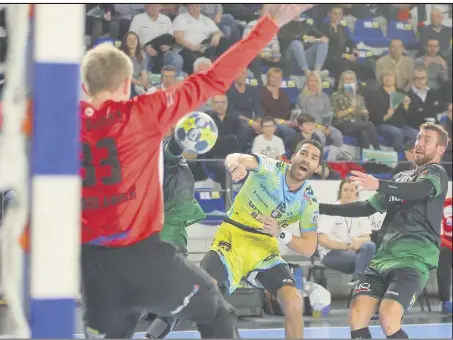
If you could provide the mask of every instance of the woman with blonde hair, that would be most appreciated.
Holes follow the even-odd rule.
[[[418,132],[419,131],[408,125],[410,99],[405,93],[397,89],[397,73],[395,69],[386,69],[381,74],[381,79],[382,87],[375,91],[369,99],[368,105],[370,113],[370,120],[374,123],[379,134],[390,141],[394,149],[398,152],[404,151],[404,145],[405,141],[411,141],[415,142]]]
[[[307,73],[305,85],[297,99],[296,106],[301,112],[301,113],[308,114],[315,118],[316,126],[314,133],[318,138],[323,146],[330,144],[336,147],[341,148],[343,144],[343,136],[341,132],[332,125],[332,117],[333,115],[329,97],[322,90],[322,80],[317,72],[312,71]]]
[[[333,94],[331,100],[334,116],[333,123],[343,134],[355,137],[358,141],[361,148],[368,149],[371,145],[376,150],[380,150],[377,131],[373,123],[368,120],[369,113],[366,106],[363,96],[358,93],[357,78],[355,72],[348,70],[342,73],[339,80],[338,91]]]

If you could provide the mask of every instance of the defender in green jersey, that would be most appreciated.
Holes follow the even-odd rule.
[[[439,255],[440,235],[443,207],[447,192],[448,180],[446,170],[439,164],[448,142],[448,134],[441,126],[430,123],[426,123],[421,126],[414,149],[416,169],[399,173],[390,181],[378,180],[372,176],[354,171],[352,178],[363,190],[378,191],[373,197],[365,202],[356,202],[343,205],[320,204],[320,214],[354,217],[368,216],[377,212],[387,212],[382,227],[384,236],[379,249],[365,272],[355,286],[350,312],[351,338],[371,338],[368,324],[379,303],[380,323],[387,338],[408,338],[406,333],[401,329],[401,320],[406,310],[412,306],[425,286],[431,270],[437,267]]]
[[[205,219],[206,215],[194,197],[194,178],[185,158],[181,155],[183,151],[179,146],[174,138],[173,137],[166,139],[163,143],[164,173],[163,185],[164,203],[164,225],[160,235],[161,239],[175,245],[181,253],[187,255],[187,227],[201,220]],[[152,339],[158,339],[163,338],[175,327],[177,320],[173,317],[157,317],[156,315],[147,313],[145,319],[152,322],[147,331],[146,337]]]

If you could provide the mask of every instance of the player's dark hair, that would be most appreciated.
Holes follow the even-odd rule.
[[[315,121],[316,121],[314,117],[308,114],[303,113],[305,114],[300,114],[297,118],[297,124],[300,126],[304,124],[305,123],[315,123]]]
[[[351,178],[345,178],[340,182],[339,189],[337,195],[337,200],[340,200],[341,196],[341,193],[344,185],[347,184],[355,184],[349,179]],[[358,193],[357,191],[357,195],[358,197]],[[356,187],[357,189],[357,186]]]
[[[275,123],[273,124],[276,125],[276,122],[274,118],[270,116],[264,116],[261,120],[261,126],[264,126],[264,123],[269,122]]]
[[[420,131],[425,130],[431,130],[437,132],[439,144],[445,147],[447,147],[448,143],[448,133],[441,125],[428,122],[426,122],[420,126]]]
[[[320,152],[319,163],[321,163],[324,153],[323,147],[318,141],[311,139],[306,139],[297,144],[297,145],[295,149],[294,154],[298,153],[302,148],[304,144],[310,144],[316,147]]]

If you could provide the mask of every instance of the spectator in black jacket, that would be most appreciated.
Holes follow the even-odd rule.
[[[302,20],[298,18],[282,27],[278,33],[278,36],[280,44],[280,50],[290,64],[292,69],[298,68],[300,72],[302,70],[306,76],[312,69],[317,72],[321,72],[328,53],[328,45],[329,39],[319,32],[313,24],[312,20]]]
[[[440,45],[440,52],[442,56],[447,55],[451,45],[452,31],[451,27],[443,26],[443,18],[442,11],[437,8],[433,8],[431,12],[431,25],[425,27],[421,30],[420,39],[420,55],[423,55],[424,53],[423,47],[427,44],[428,40],[438,40]]]
[[[246,4],[224,3],[223,6],[224,13],[232,15],[236,20],[248,22],[255,20],[259,17],[259,12],[261,8],[261,4]]]
[[[425,68],[415,68],[412,73],[412,85],[408,94],[411,100],[408,112],[409,116],[409,124],[415,129],[419,129],[420,125],[428,121],[435,121],[437,118],[437,114],[442,113],[445,108],[437,91],[434,90],[427,87],[428,76]]]
[[[328,55],[326,60],[325,67],[338,79],[341,74],[346,70],[351,70],[355,72],[359,79],[363,81],[374,78],[374,73],[371,67],[366,64],[359,64],[356,62],[357,58],[357,45],[351,40],[346,31],[346,28],[340,24],[343,17],[343,8],[338,5],[334,5],[329,12],[329,21],[321,26],[321,31],[329,40]]]
[[[408,116],[408,111],[410,103],[410,98],[402,92],[397,92],[396,86],[397,82],[396,70],[386,70],[381,74],[383,86],[373,93],[369,98],[368,104],[369,116],[370,120],[375,124],[378,133],[390,141],[395,151],[400,152],[404,150],[404,140],[415,141],[418,131],[409,125]]]
[[[91,40],[90,45],[93,46],[100,37],[107,34],[113,39],[119,39],[119,31],[120,27],[117,21],[112,19],[113,6],[110,4],[86,4],[86,10],[85,31],[86,35],[90,36]]]

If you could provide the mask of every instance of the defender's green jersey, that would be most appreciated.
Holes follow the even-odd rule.
[[[206,217],[202,209],[194,197],[194,178],[190,169],[184,157],[180,156],[174,156],[168,149],[168,139],[163,144],[164,152],[164,178],[163,182],[164,204],[164,225],[160,235],[163,240],[170,242],[181,248],[187,248],[187,234],[186,227],[203,219]]]
[[[393,182],[413,182],[423,179],[429,180],[433,185],[435,189],[432,195],[422,200],[403,200],[399,198],[378,193],[369,200],[370,204],[379,212],[388,212],[383,222],[382,229],[385,233],[380,247],[370,266],[384,271],[388,267],[412,267],[425,274],[430,270],[437,267],[439,256],[440,233],[443,207],[447,192],[448,178],[445,169],[437,164],[426,164],[414,170],[406,171],[394,175]]]

